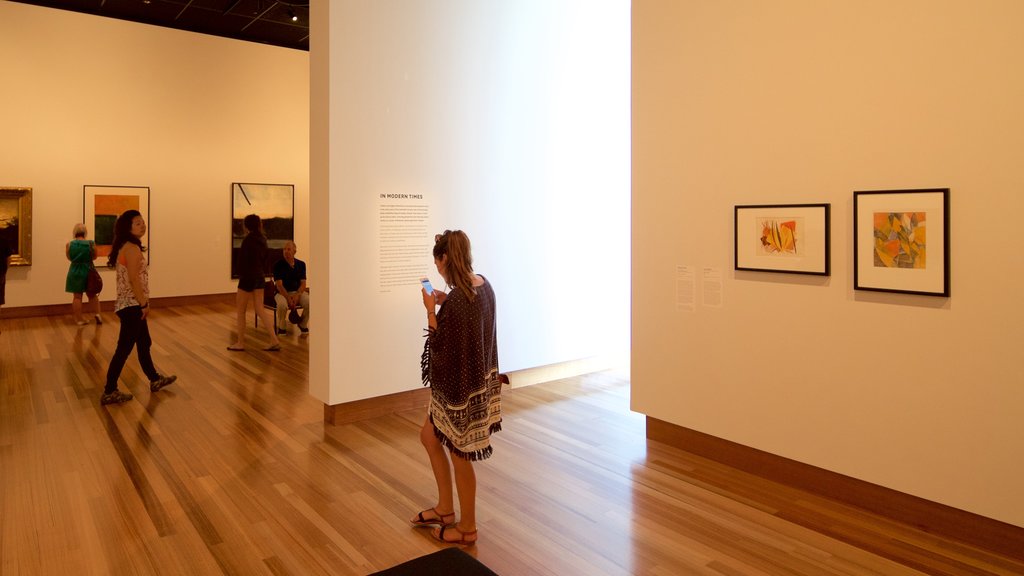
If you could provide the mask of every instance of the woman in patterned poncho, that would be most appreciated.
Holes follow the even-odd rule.
[[[427,451],[438,489],[438,504],[421,512],[410,521],[417,526],[438,526],[431,534],[442,542],[469,545],[477,541],[475,513],[476,478],[472,462],[491,456],[490,435],[501,429],[500,390],[496,341],[495,298],[491,285],[485,278],[473,273],[470,241],[464,232],[458,230],[436,235],[433,251],[435,266],[451,291],[447,294],[441,291],[422,292],[429,328],[422,360],[423,383],[432,386],[427,420],[421,429],[420,438]],[[456,522],[452,485],[453,474],[462,517]]]

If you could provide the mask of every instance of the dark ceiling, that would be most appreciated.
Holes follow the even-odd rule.
[[[154,25],[308,51],[309,47],[309,2],[296,0],[283,1],[263,0],[12,0],[22,3],[86,13]]]

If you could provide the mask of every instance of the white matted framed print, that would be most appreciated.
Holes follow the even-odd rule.
[[[150,188],[139,186],[114,186],[84,185],[84,213],[83,222],[92,234],[97,248],[97,261],[104,265],[112,249],[115,222],[118,217],[127,210],[133,209],[139,211],[146,223],[146,233],[140,240],[146,249],[145,253],[148,262],[150,253],[149,232],[150,225],[149,210]]]
[[[778,272],[829,276],[830,272],[830,204],[791,204],[734,206],[734,257],[736,270]]]
[[[950,293],[949,253],[949,188],[933,188],[929,189],[854,191],[854,289],[949,297]]]

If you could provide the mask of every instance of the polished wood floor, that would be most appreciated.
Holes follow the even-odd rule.
[[[103,326],[75,327],[68,317],[3,319],[0,341],[0,575],[126,574],[363,575],[435,551],[440,546],[406,521],[414,511],[432,504],[433,482],[416,433],[424,414],[418,410],[350,424],[324,427],[322,405],[306,394],[308,339],[286,336],[280,354],[258,351],[265,337],[251,331],[249,352],[228,353],[233,321],[230,305],[156,307],[151,323],[157,367],[179,375],[179,383],[152,395],[133,355],[121,380],[137,399],[122,406],[100,407],[98,398],[119,325],[111,313]],[[504,431],[495,437],[495,456],[478,466],[480,542],[468,550],[500,575],[785,575],[1024,574],[1024,565],[817,497],[773,484],[645,439],[643,416],[628,411],[629,382],[623,374],[607,372],[508,391],[504,397]],[[872,542],[860,548],[846,542]]]

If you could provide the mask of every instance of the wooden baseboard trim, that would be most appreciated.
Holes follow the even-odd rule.
[[[235,292],[220,294],[207,294],[152,298],[154,307],[164,307],[189,305],[203,305],[215,303],[234,303],[236,296]],[[63,304],[12,307],[4,307],[1,314],[5,318],[22,318],[48,316],[71,315],[71,302]],[[101,311],[106,312],[113,312],[115,300],[104,300],[101,295]]]
[[[330,425],[339,425],[414,409],[424,409],[428,404],[430,395],[428,387],[351,402],[332,405],[324,405],[324,423]],[[518,387],[592,372],[596,369],[606,369],[609,361],[605,358],[590,358],[523,370],[503,375],[503,383],[512,386],[512,382]],[[590,370],[580,371],[581,367],[586,367]],[[596,362],[600,367],[594,368]]]
[[[333,405],[324,405],[324,423],[330,425],[340,425],[419,408],[425,409],[429,401],[430,389],[424,388],[355,401]]]
[[[763,478],[848,504],[896,521],[991,551],[1024,562],[1024,528],[955,508],[793,460],[653,418],[648,416],[646,420],[647,439],[664,443],[702,457]]]

